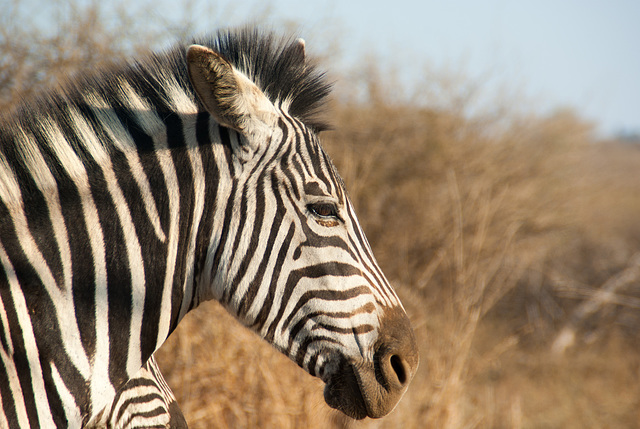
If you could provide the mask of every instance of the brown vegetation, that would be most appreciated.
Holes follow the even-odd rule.
[[[215,303],[206,304],[186,318],[159,353],[159,362],[192,427],[324,427],[436,427],[531,428],[636,427],[640,418],[640,356],[638,352],[640,292],[640,149],[596,139],[591,125],[565,110],[542,116],[477,111],[470,115],[463,99],[403,101],[386,96],[394,87],[375,75],[361,94],[336,98],[330,114],[335,128],[322,136],[346,183],[361,220],[380,263],[400,295],[413,322],[421,350],[421,367],[405,398],[391,415],[381,420],[354,422],[327,408],[322,398],[322,385],[233,320]],[[29,34],[16,39],[6,25],[0,35],[0,105],[3,109],[15,102],[16,96],[39,88],[28,83],[67,67],[64,58],[79,58],[85,67],[111,55],[135,51],[141,45],[113,44],[98,31],[90,44],[74,38],[51,58],[36,53],[51,50],[56,38],[37,39],[38,51],[26,49]],[[90,55],[93,49],[104,49],[98,57]]]
[[[591,126],[565,110],[546,117],[500,118],[500,127],[492,120],[467,117],[407,104],[389,106],[382,100],[369,99],[361,103],[341,101],[332,107],[335,130],[324,135],[325,146],[338,165],[381,265],[397,289],[413,321],[421,348],[421,368],[406,396],[395,411],[381,421],[351,422],[324,406],[319,384],[240,326],[214,304],[189,316],[161,351],[161,362],[193,426],[258,427],[633,427],[637,420],[640,358],[636,352],[640,276],[636,252],[640,243],[640,227],[635,222],[640,212],[640,149],[595,139]],[[558,350],[553,346],[567,329],[573,342]]]

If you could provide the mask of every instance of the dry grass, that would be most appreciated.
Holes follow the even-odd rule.
[[[636,427],[640,418],[640,336],[640,273],[637,254],[640,244],[640,149],[595,139],[591,126],[567,110],[544,116],[509,114],[509,105],[469,108],[472,93],[483,83],[433,79],[428,89],[414,88],[427,98],[409,101],[393,96],[394,86],[375,73],[357,74],[367,82],[354,97],[347,94],[334,102],[331,115],[336,129],[323,135],[325,145],[339,167],[380,264],[402,298],[413,323],[421,352],[421,365],[409,391],[393,413],[381,420],[354,422],[327,408],[322,397],[322,385],[237,323],[213,302],[189,315],[159,352],[159,361],[192,427],[268,427],[539,428]],[[142,50],[130,35],[119,31],[128,20],[104,21],[98,3],[93,2],[81,13],[62,17],[59,35],[41,36],[30,27],[16,24],[15,9],[8,8],[0,21],[0,106],[3,110],[22,97],[81,67],[93,67],[108,58]]]
[[[496,131],[495,123],[409,105],[364,104],[341,102],[334,106],[335,130],[324,136],[327,147],[339,166],[380,263],[396,287],[412,319],[420,344],[422,363],[406,397],[391,415],[379,421],[354,422],[332,412],[323,404],[320,385],[216,309],[208,323],[210,312],[199,310],[161,350],[161,361],[194,427],[378,427],[514,427],[635,427],[640,391],[637,345],[639,279],[633,257],[640,238],[635,220],[640,212],[640,150],[595,140],[588,125],[565,110],[548,117],[510,118],[511,124]],[[185,349],[208,353],[183,367],[166,365]],[[564,327],[572,330],[574,341],[560,355],[552,350],[553,343]]]
[[[202,308],[186,317],[170,340],[162,348],[160,355],[163,371],[179,399],[181,407],[191,426],[196,427],[277,427],[281,428],[312,427],[318,423],[325,428],[328,423],[322,404],[322,382],[306,374],[284,356],[276,352],[256,335],[240,325],[217,304],[212,302],[204,304]]]

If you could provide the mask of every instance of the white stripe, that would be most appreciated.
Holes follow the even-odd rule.
[[[145,368],[151,378],[155,380],[158,387],[159,387],[168,403],[175,401],[175,398],[171,389],[164,378],[157,365],[153,354],[148,362],[148,369]]]
[[[10,392],[4,392],[6,393],[10,393],[10,397],[14,405],[18,422],[18,427],[25,428],[29,427],[29,423],[24,398],[15,366],[15,364],[11,358],[7,354],[4,349],[0,348],[0,357],[3,362],[9,382],[9,386]],[[0,426],[3,428],[9,428],[8,423],[4,426]],[[6,422],[5,412],[3,412],[2,417],[4,417]]]
[[[214,283],[220,287],[215,298],[220,301],[223,297],[228,283],[233,276],[233,269],[234,261],[237,265],[237,260],[242,258],[242,256],[232,255],[227,254],[231,249],[236,240],[236,236],[240,233],[239,229],[241,218],[239,211],[241,206],[242,196],[242,183],[239,183],[234,195],[229,194],[228,198],[223,199],[218,198],[220,202],[224,201],[227,204],[221,209],[221,217],[214,217],[214,219],[224,219],[226,214],[227,206],[231,205],[233,210],[227,231],[219,231],[220,236],[225,235],[226,247],[222,249],[221,258],[224,261],[216,269]],[[221,227],[223,222],[214,222],[214,227]],[[239,251],[237,255],[242,255]]]
[[[269,255],[270,259],[264,277],[265,280],[261,284],[247,317],[256,318],[263,306],[271,305],[270,311],[261,330],[260,335],[264,338],[270,325],[275,318],[281,305],[282,293],[276,293],[272,303],[267,302],[267,297],[271,288],[275,288],[278,291],[283,291],[288,275],[292,270],[283,269],[280,274],[279,284],[274,285],[270,284],[276,279],[273,278],[279,252],[281,251],[284,241],[289,231],[290,224],[283,222],[275,241],[273,248],[273,252]],[[292,261],[296,245],[289,247],[285,260]]]
[[[8,207],[10,209],[21,201],[21,193],[20,188],[11,168],[9,166],[7,162],[0,152],[0,176],[3,180],[0,180],[0,198]]]
[[[16,146],[22,153],[26,165],[30,166],[29,171],[36,185],[41,192],[45,199],[49,210],[50,218],[61,260],[63,271],[64,291],[71,294],[72,280],[72,275],[71,271],[72,267],[70,246],[68,239],[68,234],[62,213],[58,190],[56,182],[37,145],[33,144],[33,139],[29,139],[21,129],[16,136]]]
[[[234,243],[239,234],[238,246],[234,250],[235,254],[232,257],[228,265],[227,282],[234,278],[237,283],[238,289],[242,289],[242,286],[249,286],[241,283],[242,279],[237,277],[240,269],[248,256],[251,237],[255,228],[259,228],[264,230],[264,225],[256,225],[256,198],[251,191],[256,189],[256,185],[253,180],[249,180],[250,183],[245,183],[240,186],[248,188],[249,193],[239,192],[233,206],[238,208],[238,215],[233,217],[237,218],[237,222],[232,224],[230,229],[234,231],[234,236],[233,241],[227,241],[228,245]],[[243,220],[239,210],[242,205],[243,199],[246,205],[246,212]],[[258,248],[255,253],[260,256],[260,250],[264,251],[267,250]],[[242,221],[244,221],[243,231],[239,229]],[[236,291],[236,297],[242,297],[237,294],[241,291]],[[249,278],[247,273],[245,273],[245,278]],[[259,261],[256,261],[256,265],[259,265]],[[232,249],[229,245],[228,249]]]
[[[25,299],[20,286],[17,280],[16,274],[2,243],[0,241],[0,262],[3,266],[7,276],[14,305],[18,320],[21,330],[29,366],[31,382],[37,409],[38,420],[41,427],[54,427],[54,422],[50,410],[40,363],[39,358],[38,350],[30,318]],[[6,368],[10,368],[9,372],[10,383],[14,394],[19,393],[18,398],[22,398],[22,393],[19,387],[18,377],[12,362],[8,358],[2,348],[2,358]],[[18,409],[18,417],[21,427],[28,427],[28,420],[24,422],[26,410]],[[15,408],[19,408],[17,403]]]
[[[189,239],[187,253],[185,282],[183,286],[184,293],[179,315],[178,321],[182,319],[188,310],[193,295],[196,241],[199,225],[204,211],[205,199],[205,190],[204,171],[196,137],[196,123],[198,111],[198,107],[187,95],[172,77],[164,77],[163,87],[168,98],[167,102],[171,105],[173,110],[182,118],[183,131],[188,154],[192,169],[193,179],[193,190],[194,198],[192,210],[193,214],[191,229],[191,235]]]
[[[156,149],[158,159],[160,163],[167,186],[169,202],[170,224],[168,237],[169,237],[165,276],[160,313],[160,318],[158,326],[158,335],[156,345],[157,348],[165,341],[169,334],[171,313],[171,303],[172,289],[174,278],[178,245],[179,208],[180,200],[177,177],[174,165],[168,150]]]
[[[108,369],[110,340],[109,336],[108,317],[109,312],[108,303],[106,262],[103,233],[99,221],[98,212],[92,196],[87,174],[83,164],[64,137],[57,125],[43,119],[43,132],[59,160],[76,185],[80,196],[83,214],[93,257],[95,276],[95,321],[96,344],[91,373],[91,400],[96,410],[101,410],[115,393],[109,379]],[[66,348],[71,357],[76,350],[79,355],[83,350],[78,332],[76,339],[78,343],[71,348]],[[66,327],[60,327],[64,336],[70,330]],[[64,321],[66,316],[59,315],[58,319]],[[61,302],[54,299],[54,303]]]
[[[52,362],[50,366],[51,367],[52,377],[58,393],[63,403],[65,415],[68,427],[72,427],[80,424],[82,420],[82,416],[74,398],[66,386],[59,373],[56,366]]]
[[[4,336],[7,342],[8,351],[9,355],[13,355],[13,347],[8,319],[4,305],[4,303],[0,298],[0,320],[2,324]]]
[[[255,250],[254,259],[249,265],[244,276],[246,280],[238,283],[234,295],[231,300],[235,309],[239,305],[242,299],[246,294],[252,279],[255,278],[259,268],[265,258],[270,258],[272,263],[277,257],[278,251],[273,247],[271,252],[267,252],[267,248],[272,225],[276,212],[275,204],[266,204],[265,211],[263,214],[263,225],[254,225],[248,229],[247,245],[254,228],[260,228],[257,245]],[[256,198],[252,195],[246,210],[253,214],[256,210]],[[288,231],[287,225],[283,224],[278,233],[284,237]],[[247,316],[247,322],[250,323],[254,320],[257,313],[250,312]],[[268,285],[270,279],[266,273],[261,286]],[[247,220],[247,222],[256,222],[252,215]],[[256,304],[255,299],[251,306],[255,312]],[[239,255],[245,255],[247,251],[240,251]],[[241,261],[243,257],[235,258]],[[276,238],[276,243],[281,243]],[[271,179],[265,178],[265,182]],[[264,186],[271,186],[267,184]]]
[[[141,416],[137,416],[131,420],[129,427],[155,427],[163,427],[166,425],[168,425],[170,417],[167,413],[164,413],[154,417]],[[150,411],[148,410],[136,410],[139,412]]]
[[[99,164],[104,175],[108,190],[117,212],[126,246],[128,261],[128,266],[131,276],[132,300],[132,317],[130,323],[129,345],[127,359],[127,376],[132,378],[142,365],[140,335],[142,328],[142,319],[146,289],[144,267],[141,249],[128,205],[120,188],[110,159],[92,129],[78,112],[71,110],[70,114],[73,124],[90,154]]]
[[[199,284],[212,286],[200,288],[198,298],[199,302],[212,299],[219,300],[222,296],[224,283],[220,282],[221,274],[219,268],[214,266],[214,262],[215,252],[208,250],[213,249],[220,242],[222,234],[228,232],[221,229],[223,221],[213,223],[210,237],[207,249],[207,256],[201,274]],[[220,176],[216,186],[215,192],[217,204],[215,204],[215,213],[212,215],[214,219],[224,219],[226,208],[231,196],[232,184],[230,168],[226,161],[226,156],[223,146],[219,144],[214,144],[212,148],[213,158],[219,162],[217,166]],[[220,141],[218,124],[213,121],[209,121],[209,132],[213,141]]]
[[[348,318],[336,318],[326,315],[321,315],[305,321],[305,325],[293,339],[292,346],[289,356],[296,356],[300,347],[311,331],[316,335],[333,338],[339,343],[343,345],[345,354],[352,353],[350,357],[371,361],[373,357],[374,349],[373,345],[378,337],[379,317],[376,311],[372,313],[363,313],[355,314]],[[370,295],[362,296],[362,295],[341,302],[340,312],[351,312],[361,308],[368,303],[372,303],[374,298]],[[324,303],[318,299],[311,299],[298,313],[292,320],[289,327],[294,326],[305,317],[309,310],[314,309],[332,307],[331,303]],[[350,330],[356,326],[372,325],[373,329],[368,332],[355,335],[351,332],[345,334],[328,330],[322,326],[330,326]],[[291,338],[288,331],[279,335],[287,343],[281,343],[286,346]],[[313,354],[313,348],[308,348],[307,353]]]
[[[205,192],[204,171],[198,148],[189,148],[188,152],[193,171],[194,179],[194,190],[193,215],[191,227],[191,235],[188,246],[187,255],[185,283],[183,287],[184,293],[178,321],[182,319],[188,311],[192,296],[194,292],[194,276],[195,262],[196,240],[205,205]]]
[[[85,99],[102,126],[113,142],[115,147],[119,149],[124,155],[126,159],[134,179],[139,189],[146,213],[153,227],[157,237],[164,243],[166,237],[161,225],[160,219],[153,195],[151,191],[151,186],[142,166],[136,149],[136,145],[131,136],[124,128],[110,105],[96,95],[86,95]]]

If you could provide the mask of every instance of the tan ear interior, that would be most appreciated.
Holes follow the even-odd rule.
[[[219,54],[208,48],[198,45],[191,45],[187,51],[187,64],[189,77],[197,95],[211,115],[221,124],[239,131],[243,132],[243,112],[238,108],[243,105],[241,98],[242,93],[231,64]]]

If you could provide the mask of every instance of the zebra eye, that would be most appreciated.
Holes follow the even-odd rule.
[[[308,204],[307,209],[312,213],[317,216],[321,218],[331,218],[338,219],[338,211],[336,205],[332,203],[314,203],[312,204]]]

